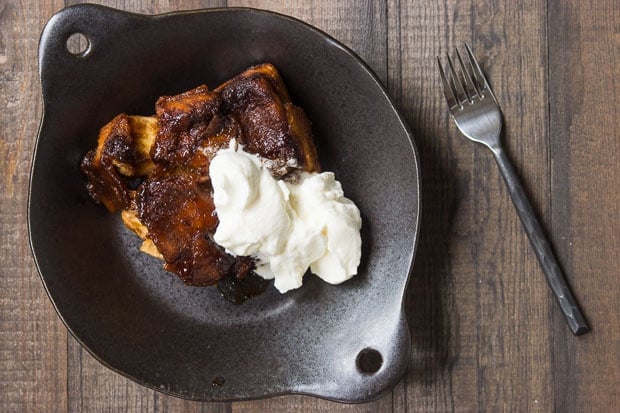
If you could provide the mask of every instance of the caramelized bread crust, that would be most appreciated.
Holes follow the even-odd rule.
[[[204,85],[178,95],[160,97],[156,104],[156,115],[151,117],[119,115],[101,129],[97,147],[87,153],[80,166],[88,181],[87,187],[91,196],[113,213],[121,210],[124,224],[144,240],[141,250],[165,260],[164,268],[176,274],[188,285],[210,285],[227,276],[245,277],[253,268],[253,261],[247,257],[234,257],[228,254],[211,239],[218,223],[213,202],[212,189],[208,173],[210,162],[218,150],[228,146],[232,138],[243,145],[245,150],[263,158],[274,176],[280,178],[294,170],[313,172],[320,170],[308,120],[301,109],[293,105],[282,79],[273,65],[265,64],[252,67],[211,91]]]
[[[157,119],[153,117],[131,116],[120,114],[102,128],[99,135],[97,147],[86,154],[82,161],[81,168],[88,180],[87,189],[92,197],[106,206],[109,211],[113,213],[119,210],[129,208],[131,199],[130,181],[126,178],[149,175],[154,166],[149,153],[154,140],[157,129]]]
[[[218,87],[215,91],[222,95],[222,114],[238,120],[243,132],[239,142],[245,145],[245,150],[272,161],[272,173],[279,176],[286,174],[292,167],[308,171],[316,171],[320,169],[309,122],[303,111],[292,103],[290,97],[281,77],[273,65],[265,64],[248,70]]]

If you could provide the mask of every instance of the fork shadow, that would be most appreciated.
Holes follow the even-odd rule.
[[[458,201],[454,162],[445,148],[438,148],[438,137],[446,136],[446,130],[439,131],[435,125],[409,121],[410,125],[420,125],[417,131],[413,127],[413,133],[419,153],[420,161],[420,177],[421,215],[418,246],[414,265],[406,296],[406,312],[409,325],[412,344],[412,353],[405,381],[431,386],[443,377],[445,379],[457,358],[458,347],[451,343],[458,334],[458,318],[450,311],[452,294],[452,277],[450,251],[452,223],[457,212]]]

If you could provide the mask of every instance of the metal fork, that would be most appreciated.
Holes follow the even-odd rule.
[[[437,59],[444,92],[451,114],[459,130],[470,140],[483,144],[491,150],[502,174],[516,209],[551,288],[556,297],[572,333],[578,336],[589,331],[589,327],[583,316],[559,266],[517,175],[500,142],[500,133],[502,126],[502,117],[499,105],[484,75],[469,46],[465,44],[468,59],[464,60],[456,48],[456,65],[451,56],[447,55],[447,71],[442,65],[438,56]]]

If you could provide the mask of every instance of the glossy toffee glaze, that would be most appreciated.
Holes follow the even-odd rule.
[[[153,117],[118,115],[100,130],[97,146],[85,155],[80,167],[88,180],[87,188],[91,197],[112,212],[122,209],[126,225],[143,239],[147,246],[140,249],[166,261],[163,268],[176,274],[188,285],[207,286],[230,277],[238,278],[236,282],[226,282],[227,290],[238,288],[240,294],[233,294],[236,303],[246,288],[243,281],[254,268],[254,260],[249,257],[234,257],[214,242],[213,236],[218,224],[208,166],[218,150],[228,146],[233,140],[244,146],[245,150],[267,160],[274,176],[279,177],[297,171],[315,172],[318,168],[318,161],[308,121],[303,111],[292,103],[277,69],[271,63],[250,67],[212,91],[204,85],[176,95],[159,97]],[[134,190],[133,183],[140,180]]]

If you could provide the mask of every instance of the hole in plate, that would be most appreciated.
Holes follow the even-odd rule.
[[[212,386],[217,387],[219,387],[225,384],[225,379],[219,375],[212,380]]]
[[[90,49],[90,41],[87,36],[78,32],[73,34],[68,37],[66,43],[66,47],[68,52],[75,56],[83,57],[87,55]]]
[[[359,352],[356,361],[357,367],[360,372],[367,374],[373,374],[379,371],[383,363],[383,359],[381,353],[375,349],[369,348],[365,348]]]

